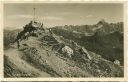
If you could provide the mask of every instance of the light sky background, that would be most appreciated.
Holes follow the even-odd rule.
[[[33,18],[33,8],[35,5],[36,11],[36,19],[43,22],[46,28],[47,27],[57,26],[70,25],[90,25],[95,24],[102,19],[104,19],[108,22],[122,22],[123,20],[123,4],[119,3],[34,3],[36,4],[28,3],[7,3],[9,4],[4,4],[4,27],[7,29],[14,29],[21,28],[26,24],[30,22]]]

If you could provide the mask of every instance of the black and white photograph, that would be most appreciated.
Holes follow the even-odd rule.
[[[101,78],[99,77],[108,78],[124,78],[124,3],[4,3],[3,12],[4,26],[3,30],[3,34],[4,58],[3,57],[4,63],[4,78],[38,78],[36,77],[45,78],[51,78],[49,77],[58,78],[88,78],[86,77],[95,78]],[[87,82],[85,81],[79,81],[82,82]]]

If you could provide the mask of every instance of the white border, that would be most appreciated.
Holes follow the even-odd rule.
[[[3,23],[4,25],[3,20],[3,4],[4,3],[0,2],[0,13],[1,11],[0,16],[0,53],[1,51],[0,55],[0,59],[1,57],[0,62],[0,68],[1,66],[0,71],[0,80],[2,80],[3,76],[3,66],[4,68],[3,63]]]
[[[0,44],[1,46],[0,53],[1,51],[0,56],[0,75],[1,79],[0,80],[5,81],[128,81],[127,72],[128,65],[127,61],[128,55],[127,57],[128,52],[127,49],[128,43],[127,45],[128,39],[128,28],[127,30],[128,23],[127,18],[128,20],[128,1],[122,0],[124,1],[120,0],[108,0],[110,1],[106,0],[96,0],[98,1],[94,0],[85,0],[87,1],[83,0],[64,0],[60,1],[47,0],[48,1],[44,0],[43,1],[41,0],[23,0],[25,1],[17,0],[7,0],[3,1],[3,0],[2,1],[0,4],[0,11],[2,11],[2,13],[0,13],[0,38],[1,36],[0,41],[1,41]],[[125,43],[124,48],[124,78],[94,78],[90,77],[84,78],[4,78],[3,75],[3,4],[5,3],[123,3],[124,5],[124,17],[123,15],[124,19],[124,45]]]

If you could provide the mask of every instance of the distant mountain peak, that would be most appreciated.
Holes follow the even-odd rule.
[[[97,24],[98,25],[102,25],[108,23],[104,20],[106,19],[104,19],[100,20]]]

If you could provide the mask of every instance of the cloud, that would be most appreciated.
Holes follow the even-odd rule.
[[[10,15],[6,17],[12,19],[25,18],[30,19],[34,17],[31,15]]]
[[[46,16],[45,15],[44,20],[63,20],[63,18],[62,17],[50,16]]]
[[[57,14],[61,15],[59,14],[64,15],[72,15],[77,13],[71,12],[61,12]]]
[[[63,20],[63,17],[55,16],[36,16],[37,21],[38,20],[43,20],[41,19],[46,20]],[[32,19],[34,17],[31,15],[10,15],[8,16],[7,17],[7,18],[12,19]]]
[[[19,15],[20,18],[33,18],[33,16],[31,15]]]
[[[94,17],[92,15],[87,15],[86,18]]]

